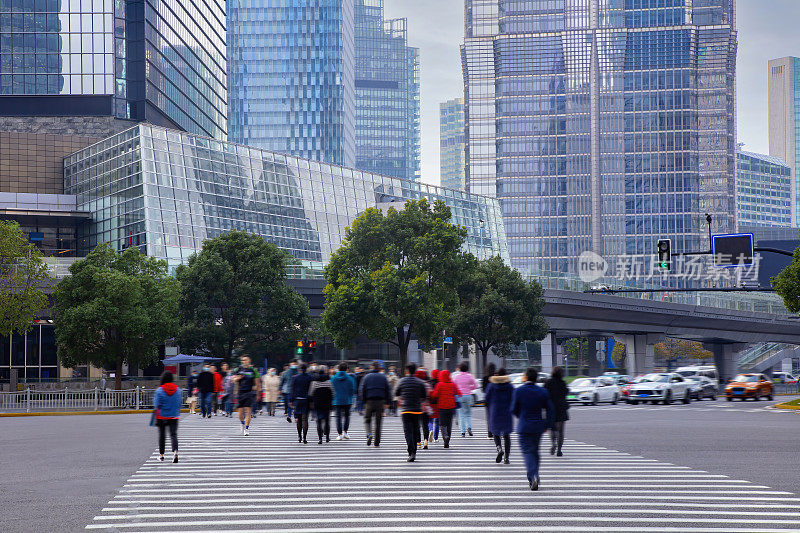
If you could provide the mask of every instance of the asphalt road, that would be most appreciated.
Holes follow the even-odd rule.
[[[115,415],[12,418],[0,418],[0,455],[2,459],[3,490],[0,494],[0,530],[5,533],[37,531],[82,531],[119,492],[124,485],[142,474],[140,468],[152,469],[152,454],[155,443],[155,431],[147,425],[147,415]],[[688,405],[654,406],[574,406],[567,428],[567,438],[591,445],[628,453],[648,459],[766,485],[772,489],[797,492],[800,485],[800,470],[797,466],[797,444],[800,440],[800,413],[764,409],[770,403],[703,401]],[[485,453],[491,455],[491,443],[483,437],[483,408],[476,408],[476,437],[469,440],[469,449],[455,462],[476,461],[469,470],[480,476],[486,468],[482,458]],[[392,434],[381,451],[388,469],[398,468],[395,462],[402,453],[402,438],[394,418],[386,429]],[[213,437],[227,443],[225,435],[236,433],[230,422],[216,419],[208,422],[224,432]],[[197,419],[181,424],[188,440],[203,435]],[[282,453],[291,446],[290,439],[281,437],[277,445],[273,442],[261,453]],[[265,421],[257,420],[254,426],[263,432],[250,442],[263,446],[257,439],[269,438],[272,433]],[[437,467],[447,469],[447,455],[437,455]],[[456,481],[452,481],[455,494],[470,494]],[[363,432],[359,417],[354,416],[354,434]],[[453,446],[462,454],[461,437],[455,437]],[[283,425],[273,426],[288,434],[291,428],[284,420]],[[518,469],[521,463],[515,449],[513,466]],[[326,447],[326,451],[336,461],[336,452]],[[301,448],[296,453],[304,454],[315,449]],[[518,472],[508,478],[517,482]],[[309,437],[315,433],[313,423]]]

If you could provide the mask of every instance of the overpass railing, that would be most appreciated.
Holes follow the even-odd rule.
[[[667,292],[647,293],[614,293],[615,296],[641,300],[645,300],[692,305],[726,310],[746,312],[755,312],[779,315],[790,315],[779,295],[772,293],[745,293],[695,292]],[[609,280],[605,282],[601,280],[589,283],[583,281],[575,275],[556,272],[537,271],[526,277],[536,280],[546,289],[562,290],[580,292],[592,289],[607,287],[630,289],[664,289],[664,287],[653,284],[626,284],[619,288],[619,280]]]

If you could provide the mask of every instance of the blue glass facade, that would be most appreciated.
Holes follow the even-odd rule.
[[[225,5],[222,0],[160,0],[153,2],[138,0],[1,0],[0,5],[0,115],[105,115],[121,119],[142,120],[225,139],[227,128]],[[31,99],[31,95],[45,95],[49,98]]]
[[[790,227],[792,223],[792,169],[783,161],[774,157],[749,152],[739,151],[737,155],[737,226],[760,227]]]
[[[371,172],[408,179],[418,179],[420,174],[419,103],[419,58],[418,49],[407,46],[407,19],[384,20],[383,0],[355,0],[355,80],[356,102],[356,168]]]
[[[467,193],[300,158],[148,125],[139,125],[68,156],[63,163],[66,193],[77,195],[77,208],[91,212],[94,220],[78,232],[84,253],[105,240],[119,250],[135,245],[149,255],[166,259],[175,266],[200,249],[203,241],[234,229],[260,234],[310,267],[321,267],[341,244],[346,229],[367,207],[400,206],[407,199],[442,200],[451,207],[453,222],[468,228],[466,249],[481,257],[498,255],[508,262],[508,252],[498,200]]]
[[[440,173],[442,186],[460,190],[466,190],[465,161],[465,127],[464,104],[463,98],[457,98],[440,103]]]
[[[733,0],[466,0],[466,33],[462,48],[467,124],[467,179],[469,191],[500,198],[507,231],[512,265],[523,271],[575,272],[577,257],[588,249],[605,256],[613,270],[619,257],[650,258],[658,238],[671,238],[674,252],[705,249],[705,212],[713,215],[715,232],[734,230],[735,136],[734,72],[737,42]]]
[[[322,0],[318,2],[300,3],[293,0],[233,0],[228,3],[229,131],[231,141],[259,148],[287,153],[320,161],[351,166],[355,163],[354,7],[353,0]]]

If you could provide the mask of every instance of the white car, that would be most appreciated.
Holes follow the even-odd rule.
[[[525,383],[522,379],[525,373],[514,373],[509,375],[512,384],[516,389]],[[537,381],[537,385],[543,386],[545,382],[549,379],[549,374],[544,372],[540,372]]]
[[[652,373],[644,376],[641,382],[636,383],[631,386],[629,397],[629,403],[636,404],[641,401],[645,402],[649,401],[655,404],[662,400],[664,404],[669,404],[676,400],[680,400],[686,404],[690,403],[692,394],[692,382],[685,379],[680,374],[674,373]]]
[[[580,402],[586,405],[595,405],[601,402],[609,402],[615,405],[621,397],[619,388],[611,377],[607,376],[602,376],[595,378],[579,378],[570,383],[567,398],[568,402]]]

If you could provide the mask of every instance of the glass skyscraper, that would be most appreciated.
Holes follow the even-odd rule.
[[[733,0],[466,0],[465,41],[462,49],[467,125],[467,180],[469,191],[500,198],[507,231],[512,265],[523,271],[575,271],[578,256],[589,249],[605,257],[612,271],[622,258],[650,258],[659,238],[671,238],[673,252],[707,250],[705,213],[712,214],[715,233],[734,230],[735,166],[736,147],[734,81],[737,40]]]
[[[442,186],[460,190],[466,190],[465,171],[465,123],[464,98],[457,98],[440,103],[440,173]]]
[[[371,172],[408,179],[418,179],[420,174],[419,95],[419,49],[407,45],[407,19],[384,20],[383,0],[355,0],[355,79],[356,101],[356,168]]]
[[[142,124],[70,155],[63,161],[66,192],[77,196],[77,209],[92,213],[92,221],[78,230],[84,254],[101,242],[109,242],[118,250],[137,245],[146,254],[167,260],[176,266],[201,248],[203,240],[237,229],[262,235],[311,268],[321,267],[340,246],[346,229],[367,207],[401,207],[409,199],[441,200],[450,206],[453,223],[466,227],[468,234],[465,248],[480,258],[498,255],[508,262],[508,252],[499,204],[496,199],[291,156],[168,129]]]
[[[120,119],[145,121],[224,139],[227,131],[225,24],[225,3],[221,0],[159,0],[152,2],[132,0],[4,0],[0,4],[0,116],[105,116]]]
[[[229,131],[231,141],[259,148],[287,153],[324,162],[352,166],[355,162],[355,66],[353,0],[325,0],[303,3],[292,0],[232,0],[228,3]]]
[[[779,158],[787,163],[792,170],[791,196],[792,225],[796,227],[800,226],[800,58],[794,57],[786,57],[769,61],[768,93],[769,97],[769,149],[770,155]]]
[[[792,204],[791,169],[785,162],[778,158],[750,152],[738,151],[737,156],[737,226],[758,227],[782,227],[787,228],[792,226]]]

